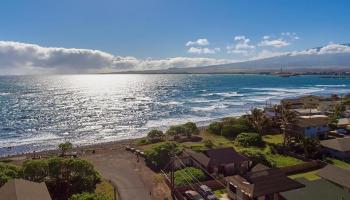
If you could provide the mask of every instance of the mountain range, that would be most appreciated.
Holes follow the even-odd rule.
[[[171,68],[163,70],[130,71],[121,73],[247,73],[270,72],[274,72],[282,70],[289,72],[333,72],[335,71],[350,72],[350,44],[330,44],[323,47],[319,47],[302,51],[289,52],[278,56],[260,59],[219,65],[198,67],[186,68]]]

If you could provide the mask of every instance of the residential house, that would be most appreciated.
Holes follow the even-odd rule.
[[[287,177],[280,169],[274,168],[269,168],[263,165],[259,165],[243,176],[237,175],[231,176],[227,178],[227,189],[229,198],[235,200],[281,200],[280,193],[304,187],[304,185]]]
[[[319,110],[315,108],[300,108],[298,109],[291,109],[291,111],[295,112],[297,116],[304,116],[319,115],[323,113]]]
[[[328,117],[324,115],[313,115],[309,116],[299,116],[299,118],[295,124],[293,129],[295,133],[306,137],[317,137],[321,139],[326,138],[328,133],[330,129],[328,125],[329,121]]]
[[[317,175],[339,186],[340,186],[347,191],[350,192],[350,170],[348,169],[340,168],[336,166],[332,165],[328,165],[323,168],[319,170],[318,169]]]
[[[341,102],[339,97],[334,95],[333,95],[329,97],[323,97],[319,99],[318,110],[319,110],[323,113],[328,113],[332,112],[337,105],[340,105]]]
[[[33,182],[21,179],[14,179],[10,180],[6,183],[0,188],[0,200],[51,200],[51,198],[45,183],[44,182],[40,183]]]
[[[319,101],[320,97],[312,95],[307,95],[309,96],[305,96],[294,98],[282,99],[281,101],[281,105],[284,107],[291,109],[311,108],[317,108],[319,104]]]
[[[340,118],[339,120],[338,118],[337,127],[342,129],[349,130],[350,132],[350,118]]]
[[[321,145],[326,153],[333,157],[334,157],[350,161],[350,137],[343,137],[345,138],[341,138],[326,140],[320,141]]]
[[[196,167],[204,168],[210,173],[222,174],[226,176],[237,174],[242,174],[249,170],[252,164],[252,161],[246,157],[238,153],[232,148],[220,148],[214,149],[206,150],[200,153],[191,151],[187,151],[187,154],[191,157],[192,161],[192,165]]]

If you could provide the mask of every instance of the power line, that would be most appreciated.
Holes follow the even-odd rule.
[[[216,178],[210,174],[207,170],[202,167],[199,162],[194,159],[191,159],[196,162],[201,169],[209,176],[217,182],[224,187],[226,187],[226,185],[224,184]],[[182,152],[185,153],[189,156],[192,157],[185,151]]]

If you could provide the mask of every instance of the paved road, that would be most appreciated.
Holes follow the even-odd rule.
[[[110,180],[117,185],[117,189],[121,200],[151,200],[149,193],[149,191],[143,182],[139,174],[140,172],[140,168],[137,164],[133,155],[127,152],[123,151],[118,151],[106,154],[102,154],[89,155],[85,157],[92,162],[103,178]]]

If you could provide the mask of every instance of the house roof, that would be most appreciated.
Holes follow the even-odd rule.
[[[210,160],[210,162],[213,162],[217,164],[223,164],[236,163],[240,163],[245,161],[249,161],[250,160],[246,157],[238,153],[232,148],[228,147],[229,148],[223,148],[206,150],[203,152]]]
[[[269,169],[248,172],[245,178],[238,175],[234,176],[228,178],[228,181],[252,198],[268,194],[283,192],[304,187],[304,185],[289,178],[279,169]]]
[[[311,181],[304,179],[306,178],[303,178],[299,179],[295,179],[299,182],[305,185],[305,187],[303,188],[298,189],[281,193],[279,194],[286,199],[291,200],[309,200],[313,199],[322,200],[341,200],[341,199],[345,200],[350,199],[350,193],[330,182],[323,179],[319,179]]]
[[[350,125],[350,118],[341,118],[339,119],[338,120],[337,125],[339,126],[343,126]]]
[[[205,154],[196,152],[190,150],[186,150],[187,153],[194,159],[198,162],[205,167],[208,167],[210,161],[210,157],[209,159]]]
[[[317,109],[307,109],[301,108],[299,109],[293,109],[291,110],[299,114],[303,115],[307,115],[318,114],[322,112]]]
[[[51,198],[48,191],[45,183],[37,183],[21,179],[13,179],[11,180],[10,180],[6,183],[0,188],[0,200],[51,200]]]
[[[270,168],[260,163],[256,164],[251,170],[252,172],[256,172],[269,169]]]
[[[342,138],[339,138],[327,140],[323,140],[320,142],[322,146],[327,148],[332,149],[339,151],[344,152],[350,151],[350,137],[346,137]]]
[[[297,125],[300,127],[306,128],[307,127],[317,127],[327,125],[329,121],[329,118],[327,116],[323,115],[313,115],[309,116],[300,116],[298,122],[297,120]]]
[[[350,188],[350,170],[345,169],[337,167],[333,165],[328,165],[318,171],[317,174],[319,176],[327,180],[342,186],[346,188]]]

